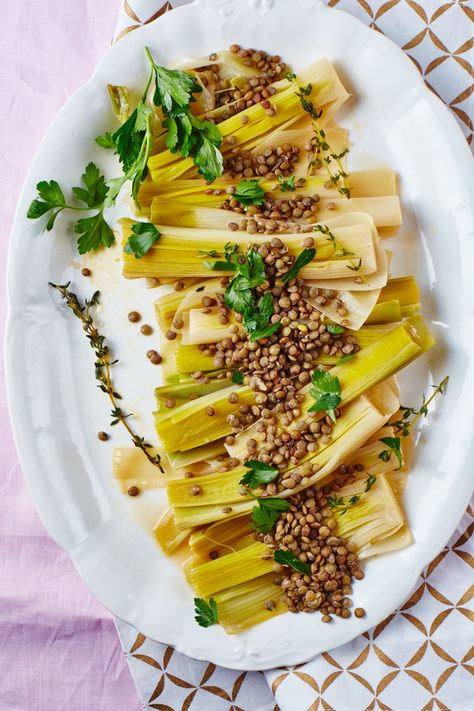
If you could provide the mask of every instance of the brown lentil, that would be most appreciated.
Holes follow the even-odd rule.
[[[138,311],[130,311],[128,315],[128,320],[133,323],[140,321],[141,317]]]
[[[127,488],[127,494],[132,497],[136,497],[140,492],[140,490],[137,486],[133,485]]]
[[[153,333],[153,329],[150,325],[146,324],[145,324],[141,326],[140,330],[143,335],[147,336],[152,334]]]
[[[159,278],[153,277],[147,277],[146,281],[148,289],[149,288],[156,288],[161,285],[161,281]]]
[[[109,439],[109,435],[105,432],[104,431],[100,431],[99,433],[98,431],[98,439],[101,441],[106,441]]]
[[[81,271],[82,276],[87,277],[91,276],[91,270],[88,268],[83,268]]]

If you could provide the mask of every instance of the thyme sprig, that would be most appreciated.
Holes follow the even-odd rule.
[[[349,178],[349,174],[345,170],[341,160],[350,152],[348,148],[337,154],[331,147],[327,141],[325,132],[320,126],[318,121],[313,121],[313,128],[316,141],[313,158],[309,166],[311,169],[314,165],[313,161],[320,160],[325,168],[329,179],[337,189],[339,193],[349,199],[351,196],[351,190],[347,182]],[[333,169],[332,162],[336,164],[337,168],[335,172]]]
[[[344,515],[347,511],[358,503],[363,495],[369,491],[375,483],[377,479],[376,475],[369,475],[365,482],[366,485],[364,491],[360,494],[356,494],[350,497],[345,497],[329,496],[327,500],[328,506],[333,512],[335,514]]]
[[[337,189],[339,193],[343,195],[347,198],[351,198],[351,190],[347,183],[349,175],[345,170],[342,161],[349,151],[348,147],[339,153],[335,152],[328,143],[325,132],[320,126],[319,121],[323,114],[322,110],[317,111],[312,101],[308,98],[312,91],[313,87],[310,82],[305,86],[300,86],[296,94],[300,99],[301,106],[311,117],[313,121],[313,127],[315,142],[313,157],[309,163],[308,170],[309,174],[313,168],[324,166],[329,179]],[[332,162],[336,164],[336,170],[333,170]]]
[[[333,233],[327,225],[318,224],[313,227],[314,232],[319,232],[327,236],[326,237],[327,241],[331,243],[333,250],[333,257],[339,257],[354,256],[354,253],[347,250],[338,243],[337,239]]]
[[[434,390],[430,397],[426,399],[423,393],[421,407],[417,410],[413,408],[401,405],[400,410],[402,414],[400,419],[390,423],[394,428],[396,433],[398,433],[404,437],[408,436],[412,427],[414,426],[419,419],[428,415],[428,408],[431,403],[438,394],[444,395],[449,380],[449,376],[446,376],[439,385],[435,386],[433,385]]]
[[[446,376],[439,385],[433,387],[434,391],[427,400],[423,394],[421,407],[417,410],[413,408],[401,405],[400,409],[401,413],[401,418],[390,423],[398,436],[379,439],[383,444],[387,445],[388,449],[382,451],[378,456],[382,461],[387,462],[393,453],[397,458],[399,463],[399,470],[403,462],[403,457],[401,447],[401,437],[407,437],[410,433],[411,428],[419,419],[428,415],[428,410],[429,406],[435,397],[439,394],[444,394],[450,377]]]
[[[112,419],[111,426],[121,423],[129,434],[134,445],[143,451],[148,460],[163,472],[160,455],[153,455],[148,451],[152,446],[136,433],[128,420],[132,414],[127,414],[119,404],[122,397],[114,388],[111,373],[111,367],[119,361],[112,360],[109,348],[105,341],[105,336],[101,335],[94,323],[90,310],[99,303],[100,291],[95,291],[90,300],[85,300],[84,305],[80,302],[76,294],[69,290],[70,282],[60,285],[49,282],[49,286],[59,291],[67,306],[77,318],[81,321],[83,329],[96,356],[95,364],[95,377],[98,382],[100,390],[108,395],[112,407],[111,412]]]

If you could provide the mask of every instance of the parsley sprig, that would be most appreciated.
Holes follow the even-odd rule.
[[[341,402],[341,393],[340,382],[337,376],[331,376],[330,371],[314,370],[311,377],[312,387],[310,391],[311,396],[315,399],[315,403],[309,408],[308,412],[316,412],[325,411],[332,421],[336,423],[336,416],[335,411]]]
[[[282,175],[278,175],[278,186],[282,192],[288,192],[296,190],[296,183],[295,185],[296,176],[292,175],[286,178]]]
[[[244,374],[238,370],[236,370],[235,372],[234,370],[232,377],[232,381],[234,384],[241,385],[244,381]]]
[[[345,329],[341,326],[336,324],[326,324],[326,329],[330,334],[334,335],[338,335],[344,333]]]
[[[115,241],[114,233],[104,217],[105,200],[108,192],[108,188],[104,177],[94,163],[90,161],[81,177],[81,186],[73,187],[72,192],[83,205],[79,206],[67,202],[63,191],[57,181],[40,181],[36,187],[38,195],[31,203],[26,215],[30,219],[37,219],[49,213],[45,228],[48,232],[53,229],[56,219],[63,210],[86,211],[98,209],[95,214],[78,220],[75,226],[75,233],[79,235],[77,244],[79,253],[83,254],[92,250],[97,250],[100,246],[110,247]]]
[[[173,153],[179,152],[181,156],[186,157],[190,156],[198,169],[198,173],[204,177],[207,182],[211,182],[221,175],[223,170],[223,159],[219,148],[222,142],[222,137],[216,125],[208,121],[203,121],[190,112],[190,104],[196,100],[194,94],[202,91],[202,87],[191,75],[179,70],[172,70],[161,67],[156,64],[148,48],[144,48],[155,80],[153,99],[155,106],[161,107],[164,115],[163,127],[167,128],[166,146]]]
[[[260,253],[254,249],[250,249],[244,256],[238,249],[238,245],[226,248],[226,259],[228,263],[234,265],[237,273],[228,286],[224,294],[224,301],[227,307],[242,315],[244,326],[248,332],[250,340],[254,341],[270,336],[280,328],[280,323],[271,323],[270,320],[274,312],[273,298],[271,292],[266,292],[258,298],[254,294],[252,290],[266,282],[266,277],[263,259]]]
[[[219,149],[223,139],[216,125],[195,117],[190,110],[190,104],[195,101],[194,94],[202,90],[200,86],[191,75],[181,71],[167,69],[156,64],[149,50],[145,49],[150,68],[145,88],[135,109],[129,114],[128,98],[125,102],[126,110],[115,111],[123,122],[115,132],[108,132],[96,137],[96,143],[104,148],[115,149],[123,170],[122,175],[106,180],[94,163],[89,163],[82,176],[82,185],[71,189],[81,206],[67,201],[63,190],[56,180],[40,181],[36,187],[38,195],[31,203],[27,212],[28,219],[37,219],[47,215],[46,231],[52,230],[58,215],[65,210],[79,211],[98,210],[93,214],[78,220],[73,229],[78,236],[78,250],[80,254],[111,246],[115,241],[114,233],[103,212],[115,204],[122,188],[127,182],[131,182],[131,193],[137,205],[139,188],[147,173],[147,164],[153,147],[153,123],[155,116],[155,107],[161,107],[164,116],[163,125],[167,129],[166,144],[172,153],[179,152],[184,157],[191,156],[201,175],[210,183],[223,172],[223,159]],[[149,249],[155,241],[156,233],[150,228],[137,228],[141,230],[128,245],[139,259],[144,255],[146,245]],[[153,105],[149,101],[149,91],[154,82]],[[114,87],[121,90],[120,99],[121,103],[126,87]],[[112,99],[116,101],[116,96],[109,88]]]

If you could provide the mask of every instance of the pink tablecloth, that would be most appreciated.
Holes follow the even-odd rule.
[[[89,594],[66,555],[52,542],[38,518],[27,490],[17,461],[5,404],[3,370],[0,363],[0,460],[2,488],[0,499],[0,710],[6,711],[137,711],[141,708],[111,617]],[[84,82],[109,44],[117,20],[119,0],[4,0],[1,4],[0,63],[0,187],[0,280],[3,286],[9,233],[19,191],[29,164],[43,134],[58,110],[73,91]],[[0,295],[0,323],[4,323],[6,310],[4,286]]]

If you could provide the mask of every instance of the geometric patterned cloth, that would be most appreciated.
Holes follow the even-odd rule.
[[[379,625],[351,642],[302,665],[262,673],[233,671],[190,659],[171,648],[146,638],[129,625],[117,619],[116,623],[130,668],[145,708],[166,711],[280,711],[368,711],[374,709],[385,711],[474,711],[472,626],[474,586],[474,510],[469,507],[450,542],[423,571],[415,590],[403,606]],[[345,10],[389,37],[404,50],[417,67],[429,88],[450,107],[470,145],[474,148],[473,131],[474,107],[474,9],[471,0],[425,0],[418,2],[411,0],[330,0],[325,3]],[[120,11],[115,40],[190,0],[125,0]]]

